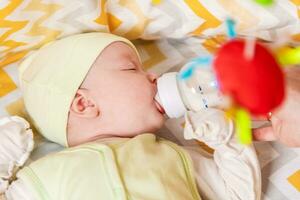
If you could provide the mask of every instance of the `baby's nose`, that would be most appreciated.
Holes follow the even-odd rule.
[[[152,84],[153,82],[155,85],[158,77],[155,73],[147,73],[148,78]]]

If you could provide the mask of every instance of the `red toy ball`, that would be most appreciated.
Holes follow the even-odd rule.
[[[272,54],[266,47],[258,43],[255,44],[255,51],[253,57],[250,59],[245,58],[244,53],[245,45],[245,41],[240,39],[236,39],[230,41],[220,48],[214,62],[214,67],[221,91],[225,94],[230,95],[237,104],[248,109],[253,115],[265,115],[281,104],[284,98],[285,89],[284,86],[284,77],[281,68]]]

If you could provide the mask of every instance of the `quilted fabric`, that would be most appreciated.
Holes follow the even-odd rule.
[[[0,0],[0,116],[13,115],[19,115],[26,118],[23,105],[21,92],[18,88],[18,79],[17,68],[20,60],[37,48],[53,40],[77,33],[98,31],[115,33],[133,40],[137,39],[135,43],[142,56],[144,68],[159,74],[169,71],[176,71],[189,59],[194,56],[213,53],[226,39],[225,35],[226,31],[224,22],[227,17],[233,17],[237,22],[237,29],[240,36],[253,35],[269,41],[285,38],[296,43],[300,41],[299,14],[300,0],[277,0],[273,6],[268,8],[261,7],[252,0],[83,0]],[[300,199],[300,149],[288,149],[278,144],[270,143],[258,143],[257,148],[262,167],[264,199]],[[165,136],[179,143],[197,145],[193,142],[184,141],[182,137],[181,121],[168,120],[163,131]]]

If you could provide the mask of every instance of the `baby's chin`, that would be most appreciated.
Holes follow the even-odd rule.
[[[155,118],[153,123],[152,130],[151,132],[153,133],[157,131],[162,128],[166,120],[166,117],[162,114],[159,113]]]

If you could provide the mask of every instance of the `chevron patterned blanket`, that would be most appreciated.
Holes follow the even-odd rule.
[[[51,41],[77,33],[98,31],[105,32],[111,32],[128,38],[134,41],[142,57],[143,64],[146,70],[152,71],[161,74],[168,71],[176,71],[190,58],[205,54],[213,54],[223,42],[227,40],[226,36],[225,19],[230,16],[235,18],[237,22],[237,30],[240,36],[252,35],[271,42],[280,37],[284,37],[292,43],[297,44],[300,40],[299,12],[300,0],[277,0],[273,6],[268,8],[255,4],[253,0],[105,0],[0,0],[0,116],[17,115],[27,118],[22,101],[22,95],[19,89],[17,69],[20,61],[34,50]],[[275,143],[257,143],[256,145],[261,164],[263,179],[263,199],[269,200],[300,199],[300,149],[287,148]],[[198,143],[185,141],[182,137],[182,119],[177,120],[168,120],[165,126],[161,131],[162,136],[166,137],[180,144],[204,146]],[[34,153],[33,160],[39,155],[58,149],[52,144],[42,142]]]

